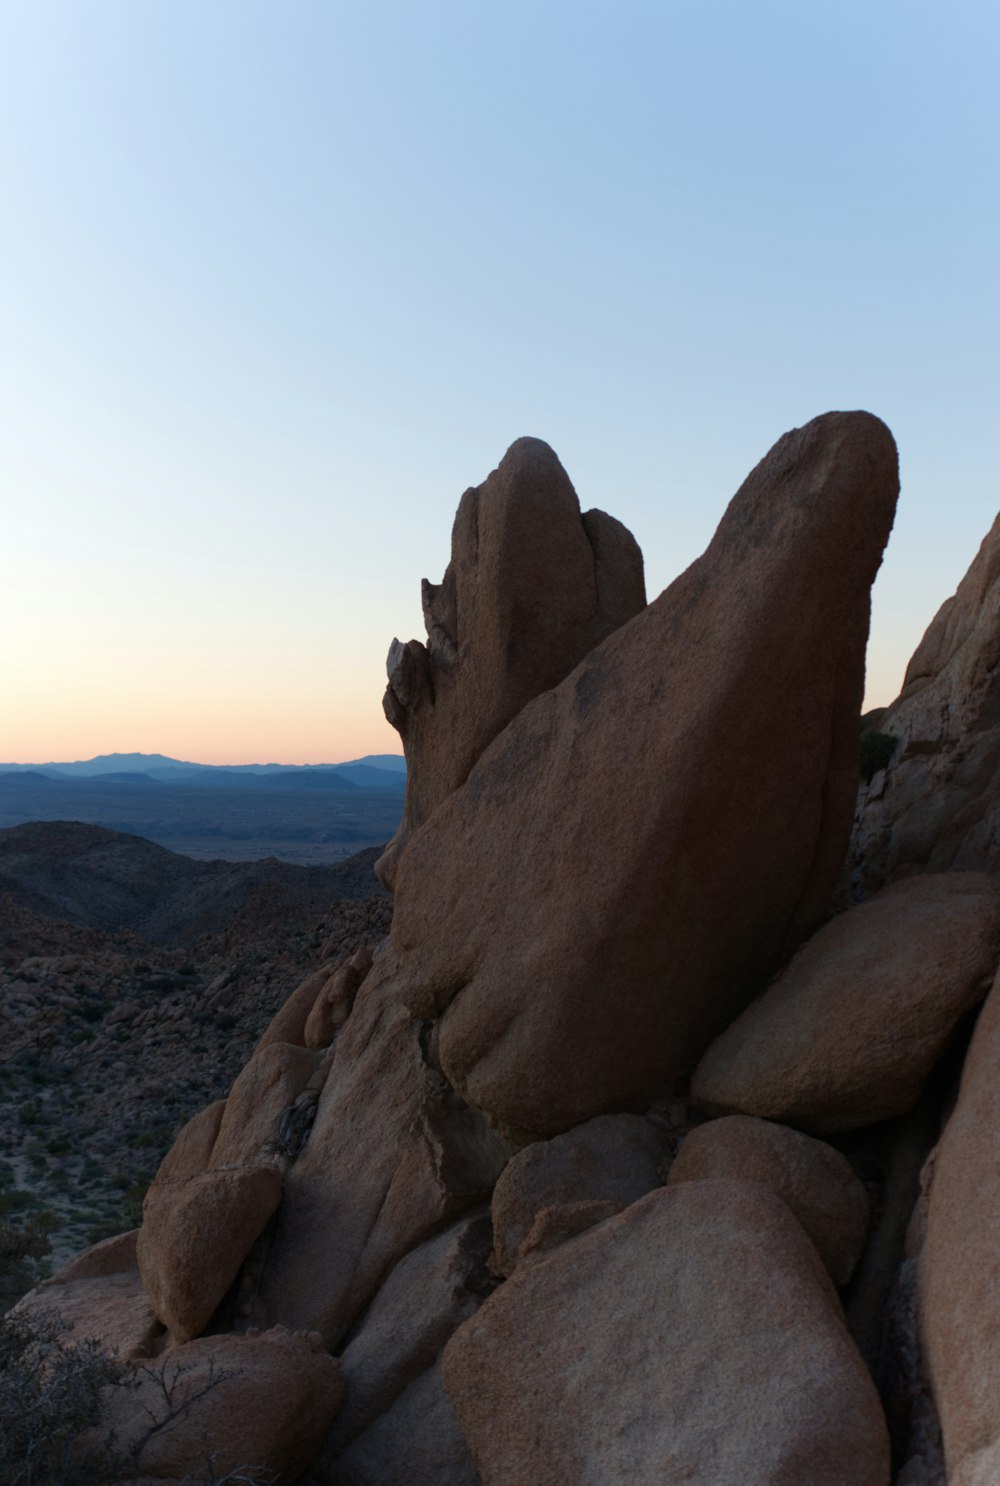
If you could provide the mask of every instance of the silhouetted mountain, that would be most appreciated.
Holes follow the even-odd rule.
[[[352,768],[360,766],[369,766],[379,769],[406,774],[406,761],[404,756],[400,754],[378,754],[376,755],[367,755],[358,759],[346,761],[336,766],[341,769]]]
[[[287,774],[368,767],[380,772],[405,773],[406,765],[403,755],[388,754],[370,755],[347,761],[343,764],[292,765],[271,763],[238,765],[210,765],[174,759],[160,754],[112,753],[81,761],[38,764],[0,763],[0,772],[41,774],[46,777],[87,778],[144,774],[161,782],[179,782],[196,778],[248,777],[270,777]],[[381,787],[373,782],[369,787]]]

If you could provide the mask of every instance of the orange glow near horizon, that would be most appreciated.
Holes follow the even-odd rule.
[[[315,702],[285,695],[260,696],[234,693],[181,707],[165,696],[97,694],[90,678],[47,698],[34,698],[19,720],[16,708],[0,721],[0,763],[38,764],[75,761],[111,753],[157,753],[181,760],[206,764],[281,763],[285,764],[334,763],[374,753],[403,753],[400,737],[382,717],[379,695],[372,705],[348,707],[331,701]]]

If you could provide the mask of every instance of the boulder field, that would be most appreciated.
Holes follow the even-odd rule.
[[[113,1389],[107,1417],[141,1481],[194,1482],[197,1459],[211,1459],[214,1477],[324,1486],[997,1486],[1000,1476],[1000,1193],[991,1146],[1000,1081],[1000,891],[992,783],[1000,768],[995,684],[1000,538],[995,530],[915,655],[900,698],[859,741],[871,588],[893,520],[899,479],[892,435],[869,413],[829,413],[782,437],[734,495],[705,554],[647,606],[637,544],[613,517],[581,507],[555,453],[537,439],[519,439],[487,481],[462,496],[443,583],[423,586],[427,641],[392,642],[385,713],[401,733],[410,769],[405,821],[379,866],[396,899],[389,938],[309,976],[280,1009],[230,1091],[182,1129],[147,1193],[141,1230],[89,1250],[19,1304],[27,1315],[51,1310],[136,1370],[137,1389]]]

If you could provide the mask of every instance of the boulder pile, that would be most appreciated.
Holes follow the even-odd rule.
[[[142,1230],[86,1253],[21,1304],[55,1311],[157,1380],[171,1407],[155,1424],[142,1388],[114,1392],[109,1414],[143,1481],[189,1481],[197,1450],[217,1473],[268,1471],[317,1486],[997,1486],[1000,1469],[1000,1189],[991,1148],[1000,1077],[1000,882],[993,780],[1000,769],[1000,712],[992,690],[1000,623],[1000,531],[996,529],[911,663],[902,697],[879,722],[889,763],[859,785],[859,734],[871,587],[892,525],[898,488],[896,449],[887,428],[867,413],[830,413],[782,437],[734,496],[706,553],[647,607],[638,547],[613,517],[581,510],[565,471],[546,444],[523,438],[459,507],[445,580],[423,588],[428,642],[392,643],[385,711],[402,735],[410,771],[405,822],[379,866],[396,899],[389,939],[307,979],[278,1013],[228,1095],[185,1126],[147,1194]],[[854,904],[831,919],[847,857]]]

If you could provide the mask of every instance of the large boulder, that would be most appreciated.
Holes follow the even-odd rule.
[[[509,1276],[539,1214],[548,1208],[591,1203],[600,1205],[589,1210],[601,1219],[631,1204],[662,1182],[661,1165],[668,1149],[663,1129],[641,1116],[627,1113],[597,1117],[549,1141],[532,1143],[517,1153],[503,1171],[494,1190],[491,1207],[494,1235],[494,1264],[499,1273]]]
[[[784,1203],[764,1187],[739,1182],[703,1181],[657,1190],[587,1234],[522,1267],[457,1331],[444,1351],[444,1381],[485,1486],[621,1486],[669,1486],[692,1481],[724,1486],[889,1486],[889,1448],[885,1424],[873,1384],[844,1326],[835,1291],[809,1240]]]
[[[281,1200],[282,1176],[274,1165],[245,1166],[213,1170],[188,1178],[154,1182],[146,1195],[137,1249],[139,1271],[156,1315],[179,1343],[200,1336],[225,1296],[254,1244]]]
[[[870,891],[914,871],[977,870],[1000,871],[1000,521],[998,517],[957,590],[941,607],[908,665],[901,695],[879,718],[877,728],[896,741],[887,769],[877,771],[861,789],[849,863],[855,891]]]
[[[114,1431],[114,1451],[133,1468],[122,1479],[154,1482],[267,1480],[296,1481],[312,1459],[339,1406],[342,1392],[337,1362],[323,1351],[316,1336],[276,1328],[263,1334],[211,1336],[189,1343],[135,1372],[134,1387],[112,1389],[106,1396],[106,1426]]]
[[[385,716],[401,733],[407,760],[407,793],[401,837],[421,823],[464,779],[483,750],[530,699],[561,681],[587,652],[645,606],[642,556],[631,534],[615,519],[597,510],[582,515],[574,488],[551,447],[536,438],[518,439],[483,485],[465,491],[454,523],[450,562],[440,586],[423,582],[423,604],[428,643],[394,641],[389,653]],[[391,873],[388,859],[383,859],[382,874]]]
[[[996,1133],[1000,1125],[1000,975],[978,1020],[964,1067],[958,1100],[937,1150],[929,1193],[926,1236],[919,1262],[920,1305],[925,1356],[942,1425],[949,1486],[994,1486],[1000,1479],[1000,1166],[997,1160]]]
[[[669,1171],[668,1184],[722,1178],[757,1182],[770,1188],[782,1199],[799,1220],[837,1285],[844,1285],[851,1278],[867,1236],[870,1208],[867,1192],[845,1157],[826,1143],[779,1124],[743,1116],[730,1116],[698,1126],[688,1134]]]
[[[481,1115],[465,1106],[429,1060],[426,1030],[400,1007],[390,964],[383,955],[363,983],[352,1013],[336,1040],[331,1070],[322,1092],[308,1144],[287,1173],[283,1198],[252,1315],[260,1325],[279,1323],[318,1330],[333,1347],[371,1299],[386,1275],[406,1254],[478,1203],[485,1203],[510,1152]]]
[[[415,1017],[440,1019],[440,1056],[445,1073],[470,1103],[523,1134],[551,1135],[615,1106],[634,1104],[694,1067],[697,1057],[822,914],[844,857],[857,787],[857,729],[862,697],[870,589],[893,518],[898,482],[895,445],[885,425],[866,413],[828,414],[783,437],[734,497],[708,550],[658,600],[590,652],[566,680],[526,705],[409,842],[400,859],[392,943],[399,993]]]
[[[961,1017],[986,993],[1000,957],[1000,880],[981,874],[955,874],[909,878],[831,920],[798,952],[782,975],[709,1047],[691,1082],[694,1099],[707,1108],[758,1115],[824,1134],[872,1124],[911,1109]]]

